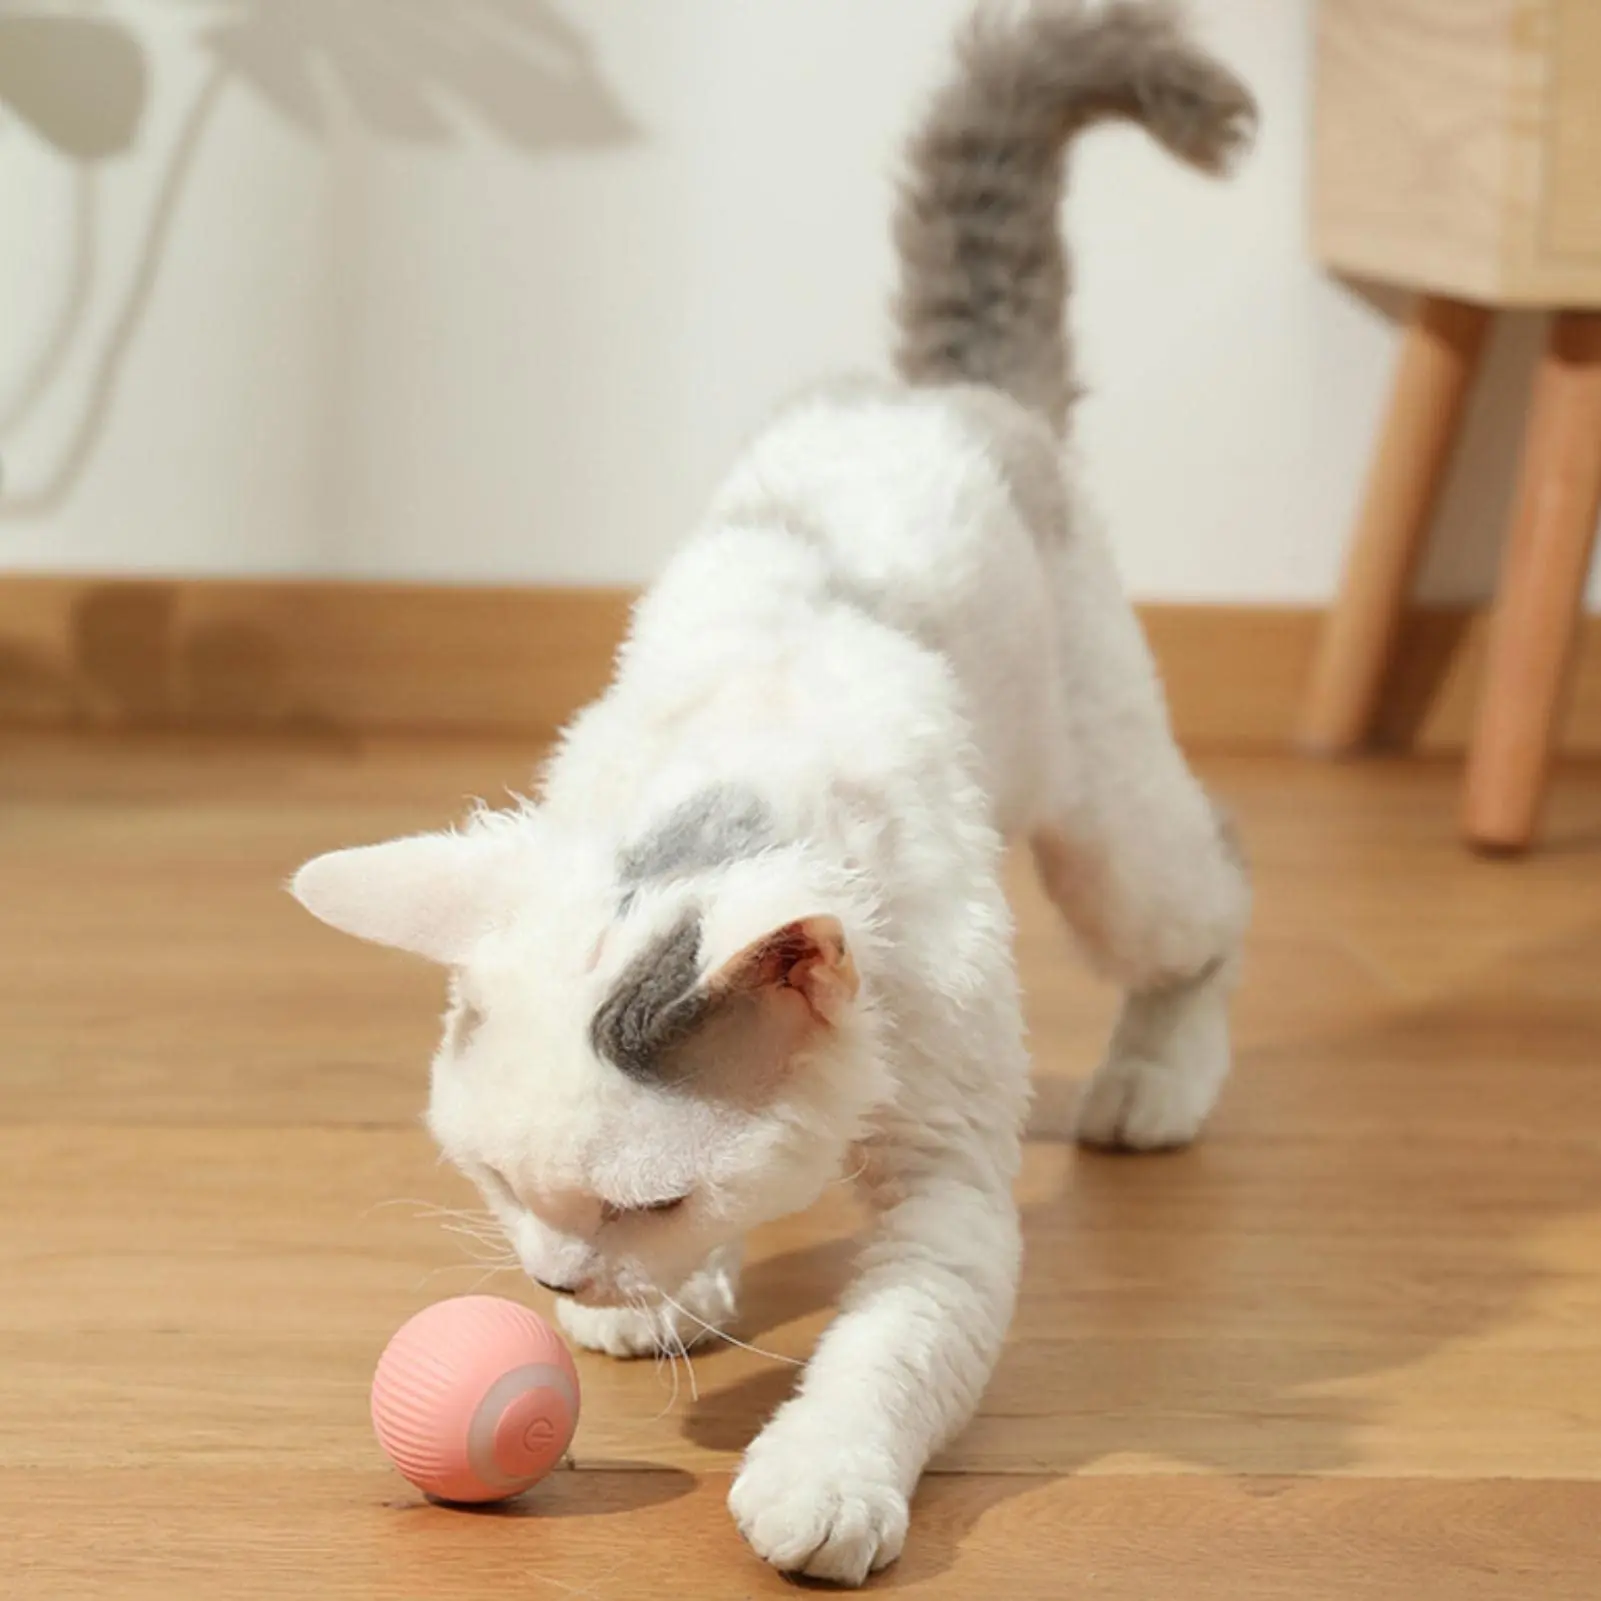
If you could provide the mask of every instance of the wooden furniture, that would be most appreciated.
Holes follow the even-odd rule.
[[[1313,193],[1315,249],[1329,267],[1418,292],[1339,596],[1325,630],[1304,709],[1301,733],[1306,748],[1333,755],[1359,747],[1372,730],[1387,666],[1431,511],[1494,309],[1545,308],[1552,319],[1528,414],[1518,497],[1498,588],[1484,689],[1470,758],[1463,826],[1471,843],[1489,850],[1521,851],[1535,831],[1558,725],[1601,499],[1601,5],[1594,0],[1322,0],[1319,15]]]

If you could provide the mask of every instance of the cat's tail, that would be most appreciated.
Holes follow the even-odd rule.
[[[957,67],[911,140],[894,231],[899,254],[897,368],[913,384],[975,383],[999,387],[1061,426],[1074,388],[1064,318],[1069,272],[1058,220],[1066,147],[1079,132],[1102,119],[1127,119],[1141,124],[1174,155],[1206,171],[1223,172],[1254,131],[1256,110],[1252,95],[1233,74],[1190,41],[1175,6],[1155,0],[1012,0],[982,5],[959,40]]]

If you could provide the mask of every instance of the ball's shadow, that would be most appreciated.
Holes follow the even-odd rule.
[[[503,1501],[476,1504],[443,1502],[417,1494],[388,1503],[391,1508],[402,1513],[456,1514],[490,1520],[590,1518],[624,1514],[675,1501],[692,1493],[697,1483],[694,1475],[683,1469],[636,1461],[595,1460],[583,1467],[565,1466],[556,1470],[529,1490]]]

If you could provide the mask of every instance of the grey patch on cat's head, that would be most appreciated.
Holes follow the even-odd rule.
[[[753,790],[731,783],[719,783],[688,798],[639,841],[621,850],[618,866],[628,899],[642,884],[707,871],[757,854],[772,841],[772,821],[765,803]]]
[[[673,926],[647,944],[626,967],[592,1019],[589,1036],[596,1052],[633,1078],[650,1081],[662,1079],[668,1055],[697,1031],[716,1003],[699,981],[701,931],[699,913],[687,910]]]

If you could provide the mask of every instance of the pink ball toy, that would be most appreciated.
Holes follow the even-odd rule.
[[[398,1470],[423,1493],[440,1500],[468,1504],[516,1496],[558,1465],[573,1436],[579,1416],[579,1379],[567,1347],[545,1320],[521,1304],[489,1295],[468,1295],[439,1302],[414,1315],[392,1337],[377,1365],[371,1392],[372,1420],[379,1442]]]

